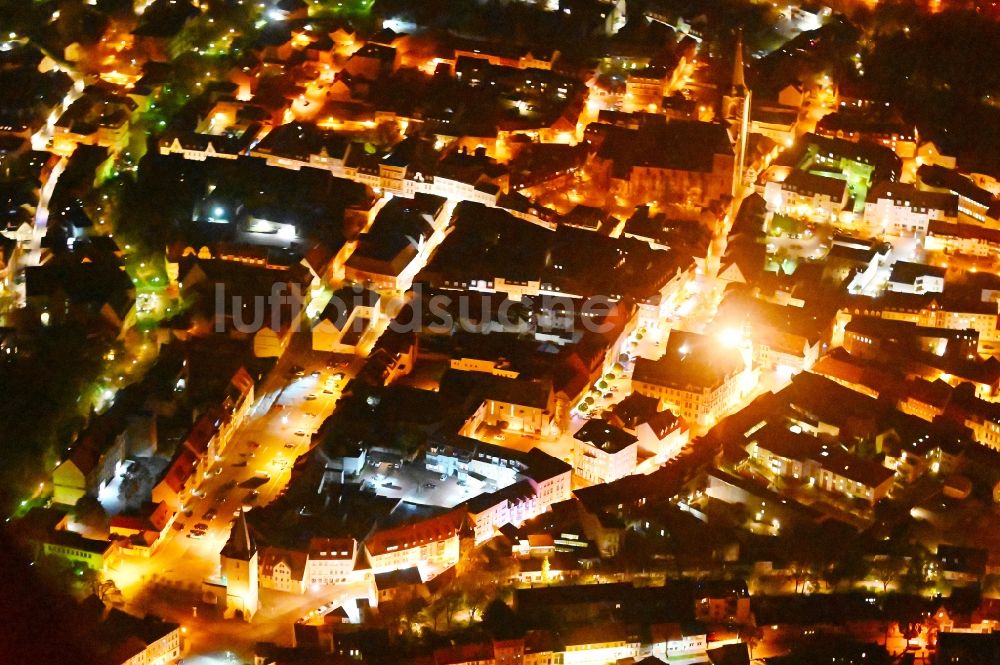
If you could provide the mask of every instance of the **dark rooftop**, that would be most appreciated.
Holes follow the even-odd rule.
[[[743,358],[737,349],[721,348],[714,338],[694,333],[671,331],[664,355],[657,361],[639,358],[636,362],[632,380],[684,389],[715,388],[744,368]]]
[[[576,440],[585,442],[609,454],[615,454],[637,442],[638,438],[600,418],[590,420],[573,436]]]

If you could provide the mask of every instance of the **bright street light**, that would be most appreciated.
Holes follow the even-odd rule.
[[[743,342],[743,336],[740,330],[735,327],[730,327],[722,330],[718,333],[717,337],[720,342],[726,346],[733,348],[737,347]]]

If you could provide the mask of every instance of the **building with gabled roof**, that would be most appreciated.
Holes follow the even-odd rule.
[[[57,530],[49,533],[44,539],[41,545],[41,554],[58,557],[77,567],[85,567],[98,572],[104,572],[117,552],[117,545],[114,541],[102,540],[87,538],[75,532],[66,530]]]
[[[95,427],[90,428],[71,449],[68,456],[54,470],[52,477],[54,495],[53,501],[74,506],[84,495],[97,492],[111,481],[124,459],[125,447],[123,431],[108,431],[103,423],[97,423]]]
[[[731,193],[734,168],[734,154],[728,130],[724,124],[682,120],[672,120],[661,126],[646,126],[635,130],[596,123],[587,126],[585,138],[597,147],[593,162],[611,181],[611,193],[621,195],[636,205],[658,200],[683,199],[703,203],[721,199]]]
[[[719,346],[714,337],[674,330],[670,333],[664,355],[656,362],[640,357],[636,362],[632,377],[633,391],[656,398],[670,406],[672,411],[693,425],[703,426],[712,423],[733,406],[746,389],[746,376],[750,369],[738,349]]]
[[[53,152],[64,155],[70,155],[78,145],[95,145],[108,148],[116,152],[127,146],[129,134],[129,122],[138,105],[130,97],[104,90],[96,85],[85,88],[82,95],[66,108],[53,127]]]
[[[92,642],[97,648],[100,663],[112,663],[116,665],[144,665],[156,663],[172,663],[177,661],[184,651],[183,630],[179,624],[165,621],[152,615],[139,618],[113,607],[92,627]]]
[[[355,560],[358,555],[358,543],[354,538],[346,537],[334,538],[317,536],[310,539],[308,546],[308,556],[306,564],[306,582],[307,586],[345,583],[350,579],[355,568]]]
[[[978,224],[960,223],[944,220],[932,220],[928,225],[924,242],[924,249],[929,252],[941,252],[951,254],[979,257],[988,257],[1000,252],[1000,203],[998,203],[995,217],[998,221],[997,225],[983,226]]]
[[[116,336],[131,326],[135,319],[136,290],[133,281],[117,262],[106,259],[95,261],[76,252],[67,252],[42,265],[30,266],[24,271],[26,304],[29,312],[45,325],[75,321],[87,326],[110,330]]]
[[[353,53],[344,65],[344,71],[354,76],[360,76],[372,81],[388,76],[398,69],[400,62],[400,56],[396,48],[387,45],[369,41]]]
[[[380,302],[381,297],[379,293],[362,287],[345,287],[333,293],[327,306],[311,329],[312,346],[313,350],[340,353],[354,353],[365,336],[370,331],[376,329],[384,315]]]
[[[655,455],[659,461],[669,460],[676,456],[688,442],[690,437],[689,427],[685,421],[668,409],[660,410],[660,399],[636,392],[632,392],[612,408],[605,416],[610,423],[636,436],[638,440],[639,447]]]
[[[264,158],[268,165],[298,170],[304,166],[329,169],[336,175],[342,174],[348,150],[356,147],[341,134],[320,128],[311,123],[294,122],[278,126],[272,130],[258,143],[251,148],[249,155]]]
[[[705,653],[708,647],[708,643],[706,627],[702,624],[697,622],[672,623],[658,623],[650,625],[650,639],[653,655],[665,662],[683,664],[705,662],[706,658]]]
[[[418,568],[413,567],[375,574],[374,581],[377,591],[379,604],[400,602],[418,595],[427,591]]]
[[[397,197],[385,205],[379,212],[371,226],[358,240],[357,246],[345,265],[345,278],[376,290],[399,290],[409,285],[421,263],[420,258],[426,256],[431,238],[435,234],[440,222],[439,216],[445,206],[445,200],[437,196],[424,195],[409,199]]]
[[[873,504],[887,496],[892,488],[895,472],[877,461],[861,458],[847,452],[838,442],[802,433],[801,428],[770,422],[750,435],[746,448],[751,460],[766,473],[784,478],[790,482],[807,483],[829,492],[866,500]]]
[[[881,229],[885,233],[906,234],[927,233],[932,223],[956,224],[958,216],[958,196],[949,192],[922,191],[912,184],[895,183],[886,181],[872,186],[869,190],[865,201],[864,220],[869,227]]]
[[[791,172],[784,180],[769,180],[764,189],[764,197],[770,209],[785,214],[826,221],[835,221],[848,203],[848,188],[846,179],[817,174],[797,169]]]
[[[260,586],[264,588],[294,593],[303,593],[307,587],[308,553],[279,547],[265,546],[260,549],[258,576]]]
[[[259,125],[254,129],[248,129],[238,135],[221,134],[217,135],[196,133],[192,131],[169,131],[163,134],[158,140],[159,153],[163,155],[179,154],[186,159],[197,161],[204,161],[211,158],[218,159],[235,160],[245,154],[259,131]]]
[[[558,633],[557,638],[563,647],[563,662],[614,662],[639,655],[640,639],[637,633],[624,624],[615,622],[601,622],[568,629]]]
[[[574,469],[577,474],[588,481],[600,483],[610,482],[635,472],[637,461],[638,437],[600,418],[587,421],[574,435]]]
[[[899,292],[920,294],[925,293],[941,293],[944,289],[946,269],[942,267],[913,262],[901,261],[895,261],[892,266],[887,285],[889,290]]]
[[[372,572],[377,573],[419,566],[424,572],[424,577],[431,577],[455,564],[459,556],[459,540],[467,518],[467,512],[463,509],[455,509],[438,516],[384,529],[378,530],[364,542],[364,549],[370,563]]]
[[[950,193],[958,197],[957,209],[959,221],[969,223],[982,225],[986,223],[988,211],[997,204],[997,200],[993,193],[976,185],[974,181],[959,171],[934,164],[924,164],[917,169],[917,187],[925,191]]]
[[[554,425],[555,399],[551,377],[535,379],[519,376],[515,378],[478,372],[473,375],[475,382],[472,393],[480,400],[478,408],[467,419],[459,432],[465,436],[474,436],[481,426],[493,427],[534,437],[544,437],[550,434]]]

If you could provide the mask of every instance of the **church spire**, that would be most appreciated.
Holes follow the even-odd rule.
[[[245,511],[241,510],[239,515],[233,524],[232,530],[229,538],[221,553],[222,556],[231,559],[248,561],[253,557],[257,550],[256,544],[250,532],[245,516]]]
[[[734,95],[743,93],[746,89],[744,74],[743,43],[743,31],[741,27],[737,33],[736,45],[731,84]]]
[[[723,119],[728,123],[734,143],[734,152],[733,197],[735,198],[743,191],[743,182],[745,175],[746,155],[750,126],[751,91],[746,87],[744,73],[743,32],[740,28],[737,33],[732,75],[731,88],[723,98]]]

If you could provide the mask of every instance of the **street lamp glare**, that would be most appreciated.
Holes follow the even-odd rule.
[[[720,331],[717,336],[718,340],[723,344],[728,347],[734,348],[740,345],[743,340],[742,332],[737,327],[729,327]]]

